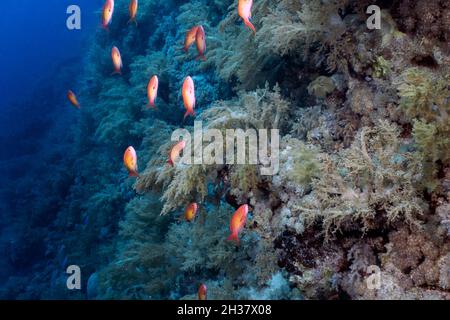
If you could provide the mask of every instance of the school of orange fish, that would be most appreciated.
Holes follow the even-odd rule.
[[[186,32],[183,50],[187,52],[195,42],[198,53],[198,59],[206,60],[205,54],[206,48],[206,35],[203,26],[197,25]],[[238,246],[239,242],[239,232],[245,227],[249,206],[245,204],[239,207],[232,216],[230,223],[230,234],[227,240],[234,241]],[[184,119],[190,116],[195,116],[194,110],[196,102],[194,80],[188,75],[183,82],[182,91],[182,96],[185,109]],[[123,160],[125,168],[127,169],[130,177],[139,177],[137,162],[137,153],[133,147],[129,146],[124,153]],[[253,4],[253,0],[238,0],[238,15],[243,20],[244,24],[248,27],[256,34],[256,29],[250,21],[252,8]],[[114,0],[106,0],[101,12],[101,26],[107,30],[112,22],[114,11]],[[148,82],[147,89],[148,107],[157,108],[155,103],[158,92],[159,80],[157,75],[153,75]],[[122,74],[123,63],[119,49],[114,46],[111,51],[111,57],[114,70],[112,74]],[[171,148],[169,155],[168,164],[174,166],[181,153],[186,145],[185,141],[180,141]],[[193,222],[196,216],[198,209],[198,203],[191,203],[185,208],[184,219],[189,222]],[[137,28],[138,0],[131,0],[129,6],[129,15],[130,19],[128,23],[134,22]],[[67,97],[70,103],[79,110],[81,107],[74,91],[68,90]],[[206,300],[207,296],[207,288],[205,284],[201,284],[198,290],[198,296],[199,300]]]

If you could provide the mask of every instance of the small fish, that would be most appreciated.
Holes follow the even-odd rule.
[[[238,245],[239,243],[238,233],[244,228],[247,220],[248,209],[248,205],[246,204],[241,206],[240,206],[233,215],[231,219],[230,226],[230,231],[231,233],[227,240],[231,240],[236,242]]]
[[[129,6],[129,13],[130,19],[128,22],[128,24],[132,22],[134,22],[138,27],[138,24],[136,19],[138,8],[138,0],[131,0]]]
[[[198,292],[198,296],[199,300],[207,300],[207,286],[205,284],[201,284],[199,287]]]
[[[120,52],[118,48],[114,46],[112,49],[111,54],[114,70],[113,74],[122,74],[121,71],[121,70],[123,66],[122,60]]]
[[[185,215],[184,213],[185,218],[188,222],[192,222],[195,219],[198,208],[198,207],[197,203],[192,203],[188,205],[185,210]]]
[[[182,89],[182,93],[184,105],[186,110],[187,110],[184,116],[184,120],[185,119],[190,115],[195,116],[195,114],[194,110],[196,101],[195,94],[195,88],[194,83],[191,77],[189,76],[185,78]]]
[[[155,101],[157,97],[159,82],[158,78],[155,74],[149,81],[148,85],[147,86],[147,90],[148,102],[149,100],[148,106],[150,106],[154,108],[156,108],[155,103]]]
[[[130,177],[137,177],[139,176],[138,172],[137,159],[137,155],[135,149],[131,146],[129,146],[126,150],[123,157],[124,165],[128,171]]]
[[[176,161],[179,157],[181,153],[181,151],[185,148],[186,144],[187,143],[183,140],[174,145],[169,153],[169,158],[167,162],[168,163],[173,167]]]
[[[202,26],[198,26],[197,32],[196,35],[196,46],[199,54],[198,58],[200,58],[206,61],[206,56],[205,58],[204,54],[206,50],[206,37],[204,29]]]
[[[111,23],[114,11],[114,0],[106,0],[102,10],[102,27],[106,29],[108,29],[108,27],[110,24]]]
[[[252,30],[254,34],[256,34],[256,30],[252,23],[251,24],[250,20],[252,16],[252,12],[251,12],[253,4],[253,0],[239,0],[238,5],[238,14],[242,19],[244,22],[244,24]]]
[[[80,105],[78,101],[76,96],[73,91],[69,90],[68,89],[67,96],[68,100],[70,101],[73,106],[79,109],[80,109]]]
[[[195,26],[186,32],[186,33],[184,45],[183,49],[186,53],[187,52],[193,43],[196,42],[196,38],[197,34],[198,26]]]

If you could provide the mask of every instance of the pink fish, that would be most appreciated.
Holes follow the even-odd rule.
[[[137,26],[138,24],[136,19],[138,8],[138,0],[131,0],[129,6],[129,11],[130,21],[129,19],[128,23],[134,22],[136,25]]]
[[[148,105],[156,109],[155,102],[158,92],[159,81],[157,76],[155,74],[149,81],[147,88],[147,92],[148,100],[149,101]]]
[[[114,9],[114,0],[106,0],[102,10],[102,16],[101,14],[102,20],[102,27],[106,29],[108,29],[108,27],[110,24],[112,20]]]
[[[246,204],[241,206],[240,206],[233,215],[231,219],[230,226],[230,231],[231,233],[227,240],[231,240],[236,242],[238,245],[239,243],[238,233],[244,228],[247,220],[248,209],[248,205]]]
[[[112,60],[114,68],[114,70],[113,74],[122,74],[121,71],[121,70],[123,66],[121,55],[119,50],[117,47],[113,47],[111,53]]]
[[[253,4],[253,0],[239,0],[238,5],[238,14],[242,19],[243,20],[245,25],[248,27],[256,34],[256,30],[252,23],[251,24],[250,20],[252,16],[252,12],[251,12]]]
[[[174,166],[182,151],[185,147],[186,146],[186,142],[183,140],[174,145],[169,153],[169,158],[167,162],[169,165]]]
[[[198,26],[196,34],[196,46],[199,54],[198,58],[202,58],[200,59],[206,60],[206,58],[204,55],[204,54],[206,50],[206,37],[204,29],[202,26]]]
[[[198,27],[199,26],[195,26],[186,32],[186,33],[183,50],[186,52],[187,52],[193,43],[196,42],[196,38]]]
[[[194,110],[196,102],[194,82],[190,76],[189,76],[185,78],[182,89],[182,95],[184,104],[186,111],[184,118],[185,119],[190,115],[195,116],[195,112]]]

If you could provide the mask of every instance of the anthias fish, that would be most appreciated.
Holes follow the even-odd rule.
[[[186,221],[191,222],[195,219],[197,213],[198,207],[197,203],[191,203],[186,207],[184,216],[185,216]]]
[[[240,206],[233,215],[231,219],[230,226],[230,231],[231,233],[227,240],[235,241],[238,245],[239,243],[238,233],[244,228],[247,220],[248,209],[248,205],[246,204],[241,206]]]
[[[68,89],[67,96],[68,100],[70,101],[73,106],[79,109],[80,109],[80,105],[78,101],[76,96],[73,91],[69,90]]]
[[[174,145],[169,153],[169,158],[167,162],[168,163],[172,166],[174,166],[182,151],[185,147],[186,146],[186,142],[183,140]]]
[[[118,48],[114,46],[112,49],[111,54],[114,70],[113,74],[121,74],[121,70],[123,66],[120,52]]]
[[[128,23],[134,22],[136,25],[137,26],[138,24],[136,18],[138,10],[138,0],[131,0],[129,6],[129,11],[130,21],[129,19]]]
[[[185,110],[186,108],[186,114],[185,112],[184,119],[185,119],[190,115],[195,116],[195,112],[194,110],[196,101],[195,94],[195,88],[193,80],[190,76],[189,76],[185,78],[182,89],[182,94]]]
[[[198,26],[195,26],[186,32],[186,33],[183,50],[184,50],[186,53],[195,41],[196,43],[196,38],[197,34]]]
[[[102,10],[102,24],[103,28],[107,29],[110,24],[111,23],[114,11],[114,0],[106,0]]]
[[[201,284],[199,287],[198,292],[198,299],[201,300],[207,300],[207,286],[205,284]]]
[[[131,146],[129,146],[126,150],[123,157],[124,165],[128,171],[130,177],[137,177],[139,176],[138,172],[137,159],[137,155],[135,149]]]
[[[238,14],[242,19],[245,25],[248,27],[256,34],[256,30],[252,23],[251,24],[250,20],[252,16],[252,12],[253,0],[239,0],[238,7]]]
[[[197,57],[200,58],[204,60],[206,60],[206,58],[204,55],[204,54],[206,50],[206,37],[205,32],[203,26],[198,26],[196,36],[196,45],[198,52],[199,56]]]
[[[149,81],[147,87],[148,105],[154,108],[156,108],[155,103],[155,101],[157,97],[159,82],[158,78],[155,74]]]

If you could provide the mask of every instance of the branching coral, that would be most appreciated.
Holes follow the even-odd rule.
[[[450,91],[448,85],[448,78],[440,77],[436,77],[429,72],[418,68],[411,68],[403,71],[398,87],[398,93],[400,97],[400,106],[409,118],[414,119],[413,124],[413,135],[417,145],[419,153],[422,159],[424,171],[424,178],[423,185],[432,191],[436,186],[436,173],[439,167],[436,162],[440,161],[444,164],[448,164],[450,160]]]
[[[429,1],[421,0],[417,1],[407,0],[396,1],[393,9],[395,18],[401,28],[402,31],[414,34],[420,37],[425,37],[442,41],[443,43],[448,42],[450,36],[449,29],[450,6],[449,6],[447,1],[439,0],[433,0]]]
[[[399,220],[403,220],[416,226],[419,222],[418,217],[425,212],[425,207],[414,186],[420,178],[420,166],[411,152],[404,151],[397,128],[385,121],[380,121],[375,128],[363,128],[350,148],[341,152],[337,157],[324,156],[322,162],[323,169],[321,178],[313,182],[313,193],[305,198],[302,204],[298,209],[300,214],[305,216],[308,221],[322,221],[323,227],[328,237],[340,230],[345,230],[355,223],[360,224],[360,229],[364,232],[379,227],[380,223],[392,223]]]
[[[147,167],[136,184],[137,191],[142,193],[151,190],[163,190],[162,199],[165,203],[162,213],[168,213],[179,207],[183,207],[194,200],[203,201],[208,193],[208,183],[214,183],[218,178],[223,165],[210,165],[202,164],[182,165],[172,168],[166,164],[166,156],[171,144],[167,143],[160,148],[156,156],[151,159]],[[288,119],[287,115],[290,105],[282,98],[278,86],[271,91],[267,86],[263,89],[259,89],[254,92],[242,94],[236,99],[227,102],[219,101],[211,108],[202,113],[201,119],[206,123],[203,129],[217,129],[225,132],[225,129],[235,129],[247,128],[260,129],[283,128]],[[253,165],[251,171],[245,166],[236,164],[229,170],[230,176],[229,182],[233,188],[245,193],[251,189],[256,190],[256,184],[261,180]]]
[[[175,276],[176,270],[170,268],[169,264],[164,263],[167,259],[165,250],[161,243],[160,233],[166,230],[169,219],[165,217],[160,217],[158,208],[160,207],[157,197],[150,195],[140,198],[134,198],[127,206],[125,210],[127,214],[120,225],[120,238],[118,254],[115,260],[100,273],[100,294],[101,298],[137,299],[160,298],[167,293],[171,285],[170,280],[170,272]],[[165,280],[161,280],[159,275],[163,270],[166,274]]]
[[[320,175],[319,149],[312,145],[306,145],[299,140],[288,136],[283,139],[282,149],[280,158],[283,168],[280,172],[284,180],[288,180],[305,187],[309,186],[313,179],[318,178]]]
[[[450,111],[449,99],[450,93],[448,86],[448,79],[441,78],[437,78],[430,72],[423,69],[415,68],[409,68],[402,73],[401,78],[398,82],[398,93],[400,97],[400,106],[409,118],[414,118],[418,117],[427,121],[431,121],[439,119],[446,120]]]

